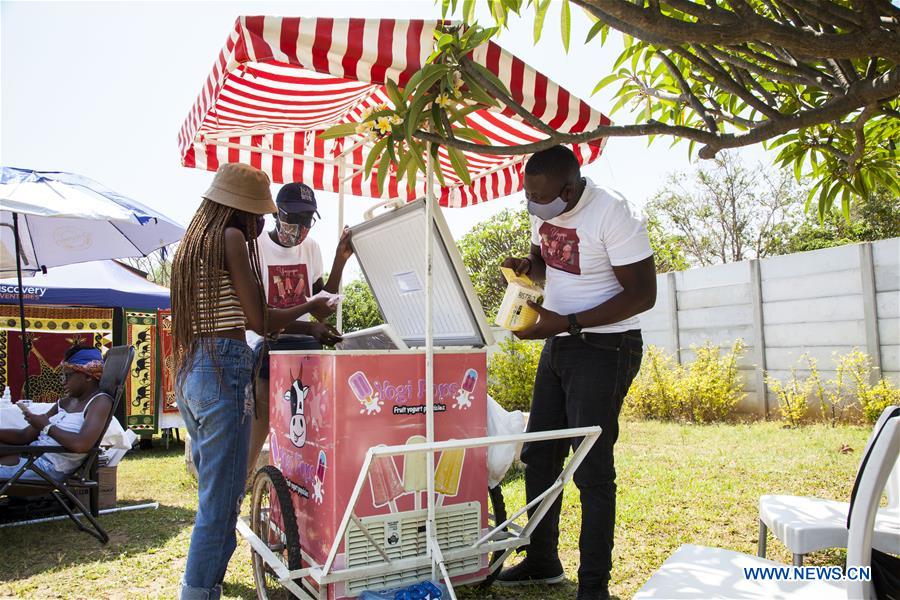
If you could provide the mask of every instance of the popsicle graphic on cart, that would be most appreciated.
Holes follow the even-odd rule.
[[[452,497],[458,494],[466,448],[450,449],[442,451],[438,464],[435,470],[435,491],[437,494],[436,506],[442,506],[445,497]]]
[[[427,476],[427,466],[428,454],[424,451],[407,454],[404,457],[403,474],[403,486],[406,493],[412,493],[414,498],[414,509],[419,511],[422,507],[422,492],[426,492],[428,487]],[[427,441],[425,437],[420,435],[414,435],[406,440],[406,445],[423,444]]]
[[[380,412],[383,402],[380,398],[379,393],[374,390],[364,372],[357,371],[348,378],[348,382],[354,395],[361,405],[360,414],[372,415]]]
[[[460,409],[468,409],[472,404],[471,396],[475,389],[478,377],[478,373],[474,368],[469,368],[465,373],[460,389],[455,398],[456,401],[455,408]]]
[[[313,495],[314,499],[317,504],[322,504],[324,500],[324,486],[326,467],[326,456],[324,451],[320,449],[318,456],[318,461],[313,486]]]
[[[381,507],[387,505],[391,513],[397,513],[396,499],[406,493],[392,456],[376,456],[373,460],[369,469],[368,478],[374,507]],[[383,443],[376,447],[386,447]]]

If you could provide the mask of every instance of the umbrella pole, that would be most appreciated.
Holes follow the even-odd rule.
[[[429,444],[435,442],[434,419],[434,351],[433,328],[433,231],[434,196],[433,183],[434,178],[432,156],[429,143],[427,150],[426,180],[425,251],[426,260],[425,287],[426,294],[425,315],[425,328],[426,428],[426,439]],[[436,578],[437,566],[431,545],[437,542],[435,527],[435,454],[433,450],[428,453],[427,467],[428,495],[426,527],[427,554],[431,559],[432,579]]]
[[[342,237],[345,221],[345,179],[346,159],[342,154],[338,168],[338,178],[339,182],[338,197],[339,201],[338,214],[338,241]],[[336,313],[336,325],[339,332],[343,332],[343,301],[339,301]],[[340,278],[338,290],[338,294],[342,296],[344,286],[343,277]]]
[[[31,400],[28,366],[28,361],[30,353],[30,341],[27,337],[25,318],[25,310],[21,263],[21,246],[18,222],[18,213],[14,212],[12,213],[16,259],[16,263],[18,290],[18,296],[23,354],[23,363],[22,365],[24,377],[23,383],[24,397]]]

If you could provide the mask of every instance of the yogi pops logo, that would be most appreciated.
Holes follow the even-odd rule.
[[[424,404],[426,385],[425,379],[418,379],[416,387],[411,379],[404,383],[396,383],[387,379],[376,379],[371,382],[364,371],[356,371],[347,380],[353,394],[361,406],[360,414],[372,415],[380,413],[386,401],[394,404],[394,414],[415,414],[424,412]],[[464,371],[459,383],[434,383],[435,410],[439,412],[447,411],[447,404],[455,400],[453,407],[459,410],[465,410],[471,407],[478,379],[478,371],[471,367]],[[409,406],[414,398],[421,404],[417,406]]]

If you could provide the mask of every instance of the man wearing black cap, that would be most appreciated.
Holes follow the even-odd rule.
[[[323,282],[323,260],[319,244],[308,235],[318,218],[317,205],[313,189],[302,183],[289,183],[282,187],[276,198],[275,228],[262,234],[258,239],[260,269],[268,306],[276,308],[289,308],[306,302],[309,297],[323,290],[333,294],[337,293],[344,266],[352,254],[349,229],[345,229],[341,237],[327,282]],[[323,344],[332,345],[340,341],[340,333],[324,321],[334,310],[326,310],[319,314],[312,314],[320,321],[312,321],[308,313],[268,344],[268,350],[321,349]],[[257,413],[252,432],[248,465],[251,476],[255,471],[255,464],[268,432],[269,365],[267,356],[263,355],[256,387],[256,401]],[[261,337],[248,330],[247,341],[259,354],[266,351]]]

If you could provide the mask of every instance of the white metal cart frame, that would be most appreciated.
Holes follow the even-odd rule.
[[[317,563],[304,553],[303,558],[311,566],[291,571],[252,530],[246,518],[238,519],[237,530],[274,573],[279,583],[303,600],[324,600],[327,596],[324,585],[343,582],[392,569],[399,571],[419,568],[431,564],[440,574],[450,593],[450,598],[456,598],[446,562],[503,551],[502,557],[490,565],[490,573],[501,567],[504,559],[515,549],[529,543],[531,534],[549,510],[552,503],[557,499],[601,434],[600,426],[559,430],[408,445],[372,447],[367,451],[352,494],[324,565]],[[429,555],[424,556],[392,560],[374,538],[368,534],[364,525],[354,513],[371,465],[376,457],[404,456],[408,454],[485,447],[494,445],[577,438],[583,438],[571,459],[557,479],[547,490],[507,518],[504,522],[498,523],[470,546],[443,551],[435,535],[427,531]],[[360,528],[386,560],[382,563],[361,567],[334,569],[334,563],[345,534],[351,523]],[[532,508],[536,510],[524,527],[520,527],[513,522]],[[428,502],[433,513],[435,497],[433,491],[429,495]],[[316,593],[310,585],[302,585],[311,581],[320,587]],[[479,581],[476,577],[465,582],[472,583]]]

